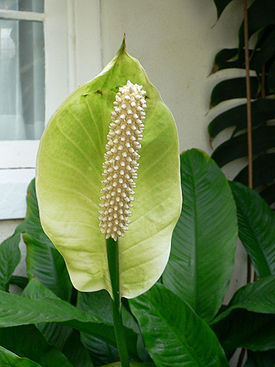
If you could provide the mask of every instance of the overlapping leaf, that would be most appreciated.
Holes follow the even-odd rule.
[[[257,275],[262,278],[275,273],[275,214],[261,197],[255,192],[239,183],[231,182],[231,188],[236,201],[238,218],[239,236],[250,257]]]
[[[163,276],[164,284],[190,305],[199,315],[207,320],[211,320],[215,315],[220,307],[231,278],[236,244],[237,228],[236,208],[228,183],[223,174],[214,161],[203,153],[193,149],[181,155],[181,173],[182,189],[184,201],[181,215],[173,234],[172,243],[172,248],[169,262]]]
[[[222,367],[229,366],[222,349],[215,335],[211,330],[207,323],[198,317],[190,307],[177,296],[163,286],[156,284],[151,290],[135,299],[130,301],[131,310],[138,320],[145,340],[145,343],[152,358],[157,367],[197,367],[201,366],[208,367]]]
[[[37,363],[26,358],[22,358],[4,348],[0,346],[0,361],[1,367],[41,367],[41,365],[37,364]]]
[[[47,287],[55,293],[59,297],[65,300],[69,300],[72,292],[72,285],[63,259],[43,230],[40,222],[39,211],[37,201],[35,186],[35,180],[32,180],[28,187],[27,198],[27,212],[25,220],[16,228],[16,233],[23,233],[23,238],[27,247],[27,258],[26,256],[28,278],[36,277]]]
[[[13,273],[16,267],[19,263],[21,256],[19,248],[20,234],[16,233],[10,237],[2,242],[0,245],[0,290],[8,291],[9,284]]]

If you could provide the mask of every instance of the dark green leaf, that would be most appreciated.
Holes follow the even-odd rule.
[[[255,351],[263,351],[275,348],[275,315],[261,314],[247,311],[244,309],[235,309],[225,318],[212,325],[212,327],[219,339],[227,355],[230,356],[234,353],[235,349],[239,347],[243,347]]]
[[[248,11],[248,29],[249,37],[259,30],[271,24],[275,24],[275,4],[274,0],[255,0],[249,8]],[[244,44],[244,27],[242,23],[239,32],[239,48],[241,49]]]
[[[212,157],[220,167],[224,166],[227,163],[239,158],[246,157],[248,148],[247,147],[247,133],[245,133],[240,135],[233,137],[217,147],[213,152]],[[256,155],[266,150],[273,148],[275,143],[275,126],[261,126],[254,129],[253,132],[253,154]]]
[[[4,348],[0,346],[0,363],[1,367],[40,367],[42,366],[38,364],[31,360],[26,358],[22,358]]]
[[[271,58],[275,56],[275,31],[274,27],[272,27],[272,31],[266,35],[265,33],[263,37],[263,42],[260,43],[262,44],[257,46],[259,47],[260,45],[260,51],[255,54],[254,59],[254,64],[255,62],[257,72],[261,72],[262,68]]]
[[[61,350],[72,331],[70,327],[51,322],[44,323],[40,323],[35,325],[41,333],[49,344],[55,346]],[[23,296],[32,299],[39,299],[48,298],[60,300],[57,296],[47,288],[40,283],[39,280],[34,278],[29,282],[22,295]]]
[[[57,322],[77,329],[84,332],[90,332],[102,340],[116,346],[114,333],[112,325],[99,318],[94,316],[87,312],[82,311],[64,301],[50,298],[36,299],[29,299],[15,295],[13,295],[0,291],[0,327],[8,327],[33,323],[35,324],[43,322]],[[137,335],[130,329],[125,326],[125,331],[129,349],[129,353],[135,354],[136,350],[132,348],[136,343]]]
[[[219,314],[213,322],[216,323],[221,320],[227,317],[233,310],[238,309],[244,309],[248,311],[261,313],[265,314],[269,314],[275,313],[275,275],[271,275],[262,279],[260,279],[253,283],[247,284],[239,289],[235,294],[229,304],[226,310]]]
[[[72,287],[64,260],[58,251],[53,247],[32,238],[31,235],[25,233],[23,237],[27,247],[27,255],[26,259],[27,265],[28,278],[37,277],[41,282],[43,284],[52,291],[59,297],[65,300],[69,300],[71,295]]]
[[[204,319],[210,320],[214,317],[221,305],[232,275],[237,233],[237,223],[235,203],[226,179],[221,171],[214,162],[205,154],[193,149],[181,155],[181,174],[182,190],[184,201],[181,215],[173,234],[170,259],[163,276],[163,284],[170,289],[186,302]]]
[[[214,0],[214,2],[216,6],[217,10],[217,14],[218,18],[219,18],[225,8],[232,0]]]
[[[130,301],[130,306],[132,311],[138,320],[144,337],[145,343],[154,362],[159,367],[182,367],[187,366],[192,367],[201,366],[222,367],[229,366],[222,349],[215,335],[205,321],[195,314],[190,307],[177,296],[160,284],[156,284],[153,288],[144,294]]]
[[[241,104],[222,113],[213,119],[210,123],[208,127],[208,132],[212,138],[217,137],[218,133],[227,128],[233,126],[236,128],[235,133],[247,128],[247,119],[246,104]],[[254,128],[265,122],[275,117],[275,100],[271,99],[261,99],[252,102],[251,106],[252,120],[252,124]]]
[[[80,309],[90,313],[95,316],[99,316],[100,317],[107,322],[111,324],[113,323],[111,298],[105,290],[100,291],[83,293],[85,292],[78,292],[78,298],[77,307]],[[84,346],[89,350],[93,360],[96,365],[106,364],[112,362],[119,360],[119,355],[116,346],[110,344],[102,340],[97,337],[92,333],[87,332],[85,333],[81,333],[81,340]]]
[[[253,350],[268,350],[275,347],[275,295],[274,291],[275,287],[275,276],[273,275],[259,280],[253,283],[246,285],[237,291],[226,310],[217,317],[212,324],[214,330],[226,351],[227,355],[231,355],[237,347],[244,347]]]
[[[0,245],[0,290],[8,291],[9,284],[12,274],[19,263],[21,257],[19,247],[20,238],[20,234],[15,233],[10,237],[2,242]]]
[[[10,284],[15,285],[22,289],[23,289],[27,286],[28,282],[28,279],[26,277],[20,276],[12,275],[10,279]]]
[[[92,367],[94,366],[90,358],[90,356],[88,350],[84,348],[84,347],[80,340],[80,336],[78,332],[74,331],[67,340],[63,350],[63,352],[72,364],[75,367]]]
[[[27,212],[25,220],[16,228],[16,232],[25,233],[29,233],[32,237],[34,239],[41,243],[43,243],[49,246],[53,247],[52,243],[44,232],[41,225],[39,216],[39,212],[36,195],[35,184],[35,178],[30,183],[27,190]]]
[[[246,78],[235,78],[231,79],[224,80],[220,82],[213,88],[210,99],[210,107],[213,107],[224,101],[237,98],[246,98]],[[251,89],[251,98],[254,99],[258,96],[259,83],[257,77],[250,77]]]
[[[265,277],[272,274],[275,274],[275,214],[261,197],[254,191],[239,183],[231,182],[231,187],[237,207],[239,234],[241,240],[249,255],[255,270],[259,277]]]
[[[273,182],[275,178],[275,153],[271,153],[269,154],[264,154],[260,156],[253,160],[253,187],[256,188],[260,186],[269,184]],[[234,179],[234,181],[238,181],[245,185],[249,184],[248,183],[248,166],[244,167]]]
[[[248,357],[245,367],[275,367],[275,350],[271,350],[267,352],[254,352],[248,351]]]
[[[275,202],[275,183],[271,184],[273,185],[270,185],[265,189],[260,192],[261,197],[270,205]]]
[[[78,292],[78,300],[77,307],[82,310],[88,312],[95,317],[99,317],[107,323],[113,324],[112,307],[110,295],[104,290],[96,292]],[[118,352],[116,346],[100,339],[90,332],[81,333],[81,339],[86,348],[88,348],[91,353],[93,360],[97,365],[117,361],[119,358]],[[123,324],[130,329],[132,329],[134,333],[138,334],[139,332],[136,322],[123,305],[122,308]],[[136,350],[137,344],[137,340],[132,338],[133,343],[131,350],[131,357],[138,358]],[[128,340],[129,344],[132,340]]]
[[[214,64],[212,71],[212,73],[214,73],[220,70],[231,68],[240,68],[244,69],[245,67],[245,57],[244,52],[239,51],[236,47],[235,49],[223,49],[216,54]],[[254,71],[253,59],[251,60],[250,69]],[[252,54],[253,50],[249,50],[250,57]]]
[[[29,279],[36,276],[44,285],[50,289],[59,297],[66,300],[70,299],[72,288],[71,282],[63,259],[52,243],[43,231],[40,221],[35,186],[35,180],[33,179],[29,185],[27,195],[27,213],[26,218],[16,229],[16,233],[23,233],[23,238],[27,246],[27,256],[26,260],[27,264],[27,271]]]
[[[5,329],[0,329],[0,344],[6,348],[10,350],[20,356],[29,358],[38,363],[43,367],[51,367],[56,366],[69,367],[73,367],[71,363],[67,359],[60,351],[55,348],[48,345],[43,337],[33,325],[24,325],[24,326],[4,328]]]

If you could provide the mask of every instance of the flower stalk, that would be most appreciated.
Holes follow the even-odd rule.
[[[113,316],[114,327],[116,340],[121,362],[121,367],[129,367],[129,358],[128,353],[124,331],[122,319],[121,306],[121,301],[119,279],[119,261],[118,246],[118,242],[111,237],[106,240],[108,262],[113,296],[112,302]]]

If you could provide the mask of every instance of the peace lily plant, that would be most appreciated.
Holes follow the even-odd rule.
[[[25,220],[17,226],[13,235],[0,244],[0,367],[101,367],[229,367],[229,361],[240,348],[246,348],[246,367],[273,366],[275,362],[275,215],[263,199],[254,191],[236,182],[228,182],[216,163],[204,152],[194,149],[186,151],[179,156],[177,135],[173,118],[137,61],[127,55],[124,41],[117,55],[98,77],[81,87],[63,103],[50,122],[41,141],[38,158],[36,179],[30,183],[27,195],[27,212]],[[234,266],[237,232],[257,274],[258,280],[239,289],[226,305],[225,299]],[[28,278],[16,275],[15,270],[20,261],[20,240],[22,236],[27,248],[26,265]],[[16,285],[22,289],[22,295],[13,294],[9,285]]]
[[[37,171],[36,188],[42,227],[55,246],[64,258],[74,287],[80,291],[88,292],[106,289],[113,299],[113,316],[117,343],[123,367],[129,366],[126,344],[124,339],[121,314],[121,297],[133,298],[147,291],[160,277],[167,263],[169,257],[172,233],[181,211],[181,189],[180,184],[178,138],[175,124],[172,115],[164,104],[139,63],[126,52],[124,39],[120,50],[99,76],[81,87],[66,100],[53,116],[42,137],[37,159]]]

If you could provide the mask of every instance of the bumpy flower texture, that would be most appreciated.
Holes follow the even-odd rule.
[[[130,214],[133,206],[135,182],[139,165],[137,161],[141,155],[137,154],[141,147],[142,134],[144,127],[143,121],[146,116],[145,110],[146,104],[145,96],[146,92],[141,85],[134,84],[129,80],[126,85],[120,87],[114,102],[114,109],[112,113],[112,120],[107,138],[106,151],[104,156],[105,160],[103,164],[103,177],[101,193],[102,194],[99,214],[100,229],[107,239],[111,237],[115,240],[122,236],[128,228]]]

